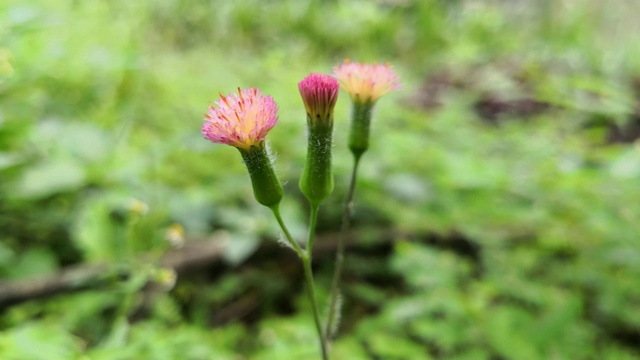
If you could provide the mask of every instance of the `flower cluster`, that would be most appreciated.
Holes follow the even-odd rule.
[[[273,167],[272,160],[264,140],[267,134],[276,125],[278,106],[272,97],[263,95],[257,88],[238,89],[238,94],[221,95],[217,102],[209,107],[201,130],[207,140],[237,147],[250,175],[254,196],[257,202],[271,209],[286,238],[287,243],[296,253],[302,262],[307,284],[307,294],[311,303],[323,360],[329,360],[329,340],[336,326],[334,322],[338,315],[339,282],[344,254],[344,233],[339,239],[328,320],[324,331],[316,300],[311,262],[314,236],[320,204],[332,194],[334,187],[334,178],[332,170],[332,155],[333,115],[340,86],[349,93],[353,106],[349,145],[355,161],[343,219],[342,232],[348,232],[351,205],[356,182],[357,165],[361,156],[369,148],[369,136],[372,110],[376,101],[383,95],[400,87],[399,78],[389,65],[351,63],[347,60],[343,65],[334,68],[334,76],[312,73],[299,82],[298,86],[307,114],[308,139],[307,156],[299,184],[300,189],[310,203],[310,215],[309,236],[304,250],[292,237],[281,217],[279,208],[284,192],[282,185]],[[182,237],[181,231],[167,236]],[[172,284],[170,276],[167,284]]]

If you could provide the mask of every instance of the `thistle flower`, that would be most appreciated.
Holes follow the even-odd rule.
[[[376,102],[383,94],[400,89],[400,83],[399,78],[390,65],[352,63],[346,59],[344,64],[334,67],[334,75],[339,81],[341,86],[351,97],[353,104],[351,127],[349,137],[349,148],[357,159],[369,148],[369,138],[371,117],[372,109]]]
[[[272,97],[263,95],[258,89],[250,88],[243,90],[238,89],[238,95],[232,94],[226,96],[220,95],[220,100],[216,102],[217,108],[211,105],[205,115],[205,122],[202,128],[202,132],[208,141],[231,145],[243,150],[248,150],[253,146],[261,145],[266,135],[276,123],[278,119],[277,114],[278,107]]]
[[[332,114],[338,97],[339,84],[337,80],[329,75],[313,73],[308,76],[298,83],[299,90],[308,115],[312,121],[321,120],[333,120]]]
[[[308,145],[307,158],[299,184],[301,190],[305,195],[313,207],[318,207],[322,201],[332,193],[334,185],[333,173],[331,168],[332,152],[333,112],[337,99],[339,87],[338,81],[329,75],[313,73],[298,83],[300,93],[306,109],[308,132]]]
[[[334,67],[334,75],[338,80],[342,88],[347,91],[354,102],[367,103],[365,102],[375,103],[382,95],[400,88],[399,78],[390,65],[352,63],[347,59],[342,65]]]
[[[258,89],[250,88],[243,90],[238,89],[238,95],[233,94],[226,96],[220,95],[220,100],[215,103],[219,107],[209,106],[208,112],[205,116],[205,122],[202,127],[202,132],[208,141],[234,146],[239,150],[250,175],[255,198],[262,205],[273,208],[277,206],[283,197],[283,191],[282,186],[273,168],[264,140],[265,136],[277,122],[277,105],[271,96],[264,96]]]

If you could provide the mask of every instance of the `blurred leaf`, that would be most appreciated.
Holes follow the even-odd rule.
[[[263,360],[281,358],[299,359],[306,358],[315,358],[320,356],[320,349],[312,317],[306,314],[293,317],[264,319],[261,323],[258,338],[260,346],[258,351],[251,358]]]
[[[125,209],[128,199],[115,194],[101,194],[86,200],[78,216],[73,228],[72,238],[77,247],[82,250],[87,261],[98,262],[120,260],[125,256],[127,236],[126,233],[126,215],[118,215],[118,210]]]
[[[22,159],[17,155],[16,154],[0,152],[0,170],[22,163]]]
[[[333,343],[331,353],[332,358],[339,359],[365,360],[369,360],[370,356],[366,353],[361,344],[359,340],[358,340],[353,337],[348,337],[342,336]]]
[[[632,147],[626,151],[615,161],[611,163],[610,167],[610,171],[612,175],[618,178],[637,179],[640,175],[640,147]]]
[[[392,263],[394,270],[403,275],[413,287],[421,289],[439,289],[443,287],[448,287],[455,286],[458,276],[465,271],[464,262],[452,255],[420,244],[413,243],[406,241],[398,241],[395,246],[396,255]]]
[[[178,327],[166,325],[160,322],[143,322],[130,326],[130,341],[121,347],[113,348],[103,348],[99,347],[89,352],[90,359],[103,360],[147,359],[162,360],[171,360],[175,359],[196,360],[214,359],[229,360],[238,359],[233,347],[244,335],[244,329],[239,326],[228,326],[224,331],[212,329],[206,329],[185,325]]]
[[[55,272],[58,268],[57,258],[53,252],[45,248],[31,248],[19,256],[16,263],[15,262],[9,270],[10,276],[18,278],[49,274]]]
[[[358,302],[372,305],[377,306],[383,304],[386,299],[387,294],[382,290],[376,287],[366,284],[357,283],[349,286],[348,290],[355,299],[358,299]]]
[[[0,347],[3,359],[10,360],[65,360],[77,358],[81,353],[81,343],[78,338],[69,333],[64,329],[52,324],[40,323],[27,323],[0,334]]]
[[[8,246],[5,242],[0,239],[0,268],[3,268],[8,265],[15,259],[16,255],[15,251]]]
[[[400,174],[393,174],[388,177],[385,183],[385,188],[389,194],[398,198],[399,200],[411,203],[414,202],[422,202],[428,199],[432,190],[430,184],[424,179],[410,173]]]
[[[48,151],[55,151],[74,156],[85,161],[96,161],[104,159],[111,154],[110,142],[112,141],[110,136],[107,132],[100,129],[94,124],[90,123],[72,122],[65,122],[57,120],[48,120],[42,122],[34,129],[33,136],[37,141],[39,146],[48,147]]]
[[[226,239],[222,255],[225,261],[233,266],[237,266],[242,263],[253,254],[260,244],[260,238],[252,233],[239,233],[235,232],[233,233],[229,233]]]
[[[54,160],[53,162],[45,163],[41,163],[30,168],[26,171],[17,187],[17,195],[22,197],[33,198],[45,197],[59,192],[76,190],[84,185],[86,176],[84,168],[77,161],[69,160]]]
[[[492,311],[486,320],[486,333],[489,344],[494,349],[502,356],[506,358],[523,359],[539,359],[544,357],[536,347],[536,344],[531,341],[532,334],[528,333],[527,330],[532,331],[533,327],[531,323],[534,317],[519,308],[503,306]]]
[[[370,352],[384,359],[403,359],[407,358],[414,359],[423,359],[427,360],[432,358],[428,353],[425,348],[408,340],[399,333],[388,333],[381,331],[375,331],[362,341],[370,348]]]

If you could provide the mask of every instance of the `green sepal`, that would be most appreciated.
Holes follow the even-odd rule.
[[[263,141],[256,146],[252,146],[247,150],[238,148],[241,154],[250,176],[253,188],[254,196],[259,203],[265,206],[270,207],[274,206],[280,203],[284,193],[281,183],[275,172]]]
[[[374,103],[367,101],[366,102],[354,101],[352,109],[352,118],[349,139],[349,148],[356,157],[360,157],[363,153],[367,151],[369,144],[370,128],[371,116]]]
[[[307,158],[300,181],[299,186],[302,192],[313,206],[318,206],[333,192],[334,186],[334,179],[332,171],[332,143],[333,119],[332,115],[327,119],[313,119],[308,115],[307,119],[308,127],[308,143]]]

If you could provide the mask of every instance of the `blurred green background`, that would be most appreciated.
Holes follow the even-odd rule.
[[[305,112],[296,85],[309,72],[329,72],[344,60],[391,63],[402,78],[403,90],[382,97],[375,109],[372,146],[361,164],[353,232],[349,246],[344,285],[344,315],[332,355],[338,359],[640,359],[640,149],[640,22],[640,3],[621,0],[507,1],[474,0],[284,1],[137,1],[3,0],[0,9],[0,358],[9,360],[106,359],[314,359],[318,348],[296,256],[276,243],[279,233],[268,210],[255,203],[244,165],[234,148],[205,142],[199,130],[208,104],[240,87],[258,87],[278,101],[280,120],[268,137],[286,193],[283,212],[296,237],[304,237],[307,209],[297,187],[306,151]],[[321,210],[315,264],[320,303],[326,303],[337,231],[351,163],[346,146],[350,102],[343,92],[336,107],[335,158],[336,192]],[[48,283],[69,266],[80,270],[66,282],[74,291],[13,296],[40,279]],[[199,263],[174,266],[166,258],[187,252],[193,244],[214,244],[220,255]]]

